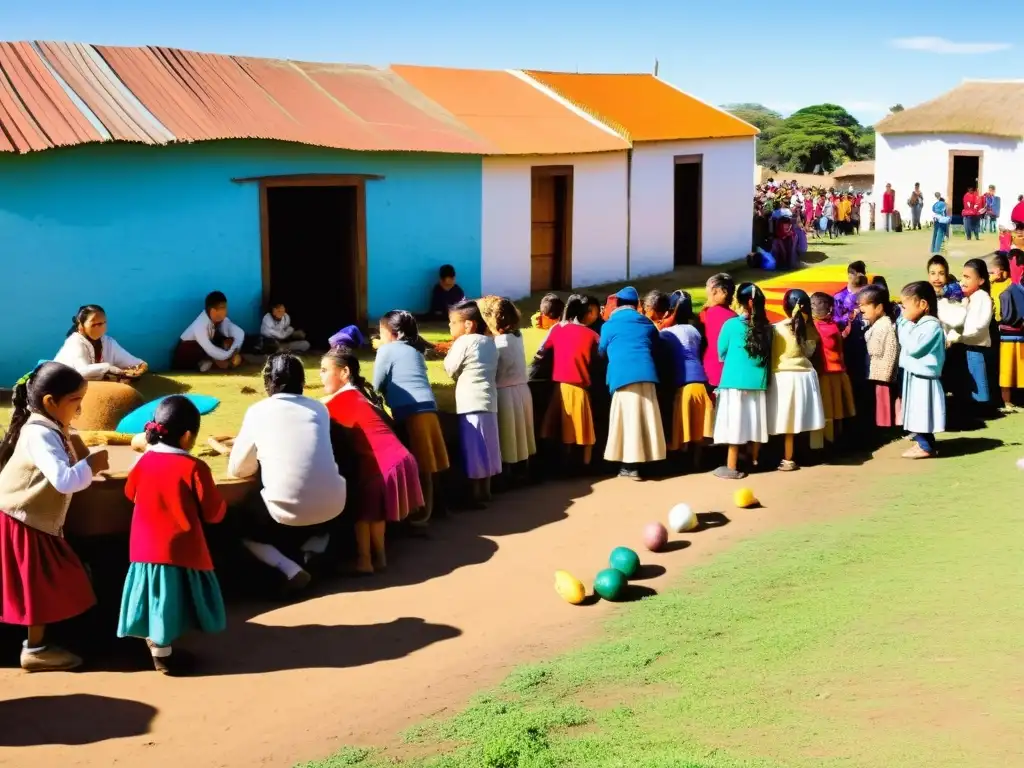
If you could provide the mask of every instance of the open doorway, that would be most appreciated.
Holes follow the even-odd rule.
[[[949,165],[949,196],[947,200],[948,209],[959,224],[961,220],[962,202],[968,188],[978,188],[982,174],[982,154],[978,151],[965,151],[951,150]]]
[[[572,248],[571,244],[573,173],[573,166],[544,166],[531,168],[531,291],[566,290],[571,287]]]
[[[699,265],[701,261],[702,176],[702,155],[675,157],[674,180],[674,267]]]
[[[365,247],[362,241],[361,188],[356,184],[287,184],[266,181],[262,186],[262,210],[264,298],[285,303],[294,326],[305,331],[314,349],[326,347],[328,338],[342,327],[351,324],[362,325],[365,319]]]

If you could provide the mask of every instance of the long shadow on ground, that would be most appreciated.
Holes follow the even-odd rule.
[[[148,733],[157,711],[154,707],[136,701],[89,694],[72,694],[56,696],[38,696],[0,701],[0,747],[23,747],[47,745],[83,745]]]

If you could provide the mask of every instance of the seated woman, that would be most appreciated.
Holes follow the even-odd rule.
[[[148,369],[147,363],[129,353],[107,334],[107,317],[103,308],[98,305],[83,305],[73,318],[73,324],[62,347],[53,359],[75,369],[87,380],[93,381],[106,380],[123,381],[138,378]]]
[[[268,398],[249,407],[231,450],[227,474],[240,479],[260,474],[262,490],[236,518],[243,545],[259,560],[284,574],[286,591],[300,590],[309,584],[311,576],[293,557],[308,562],[311,558],[326,552],[331,532],[346,504],[346,482],[335,461],[331,440],[330,416],[324,404],[303,395],[305,376],[301,361],[290,353],[278,353],[269,358],[263,371],[264,383]]]

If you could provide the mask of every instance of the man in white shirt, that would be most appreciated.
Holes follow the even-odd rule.
[[[326,406],[302,394],[305,378],[301,361],[289,353],[271,356],[264,372],[269,397],[251,406],[246,413],[230,454],[228,474],[242,479],[260,473],[262,509],[246,510],[251,516],[243,532],[243,544],[257,559],[277,569],[286,577],[289,590],[301,589],[310,583],[310,575],[303,567],[281,552],[279,547],[290,548],[305,560],[326,551],[332,525],[345,508],[347,491],[346,480],[339,472],[331,444],[331,421]]]
[[[228,304],[226,296],[218,290],[207,295],[204,312],[199,315],[182,334],[174,354],[173,367],[178,370],[197,369],[205,373],[215,367],[225,369],[241,365],[243,359],[239,353],[245,338],[245,332],[227,318]]]

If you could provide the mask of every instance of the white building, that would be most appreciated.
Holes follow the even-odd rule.
[[[1002,201],[1001,218],[1007,222],[1018,195],[1024,192],[1024,117],[1018,107],[1024,99],[1024,81],[968,81],[935,99],[886,117],[876,125],[875,197],[879,205],[886,183],[891,184],[896,193],[896,203],[906,222],[910,214],[907,200],[916,182],[920,184],[926,200],[925,218],[937,191],[947,200],[951,214],[958,216],[962,209],[962,199],[969,185],[985,191],[992,184]]]
[[[742,259],[751,248],[752,180],[756,163],[755,148],[757,129],[723,110],[696,99],[655,76],[644,74],[580,74],[527,72],[529,76],[605,122],[633,143],[630,154],[628,275],[633,277],[670,271],[677,267],[696,264],[713,265]]]
[[[519,298],[536,291],[558,290],[625,279],[627,266],[627,152],[631,143],[603,123],[518,71],[473,70],[396,65],[392,68],[419,91],[442,106],[496,148],[496,152],[482,158],[481,203],[481,283],[483,292]]]

